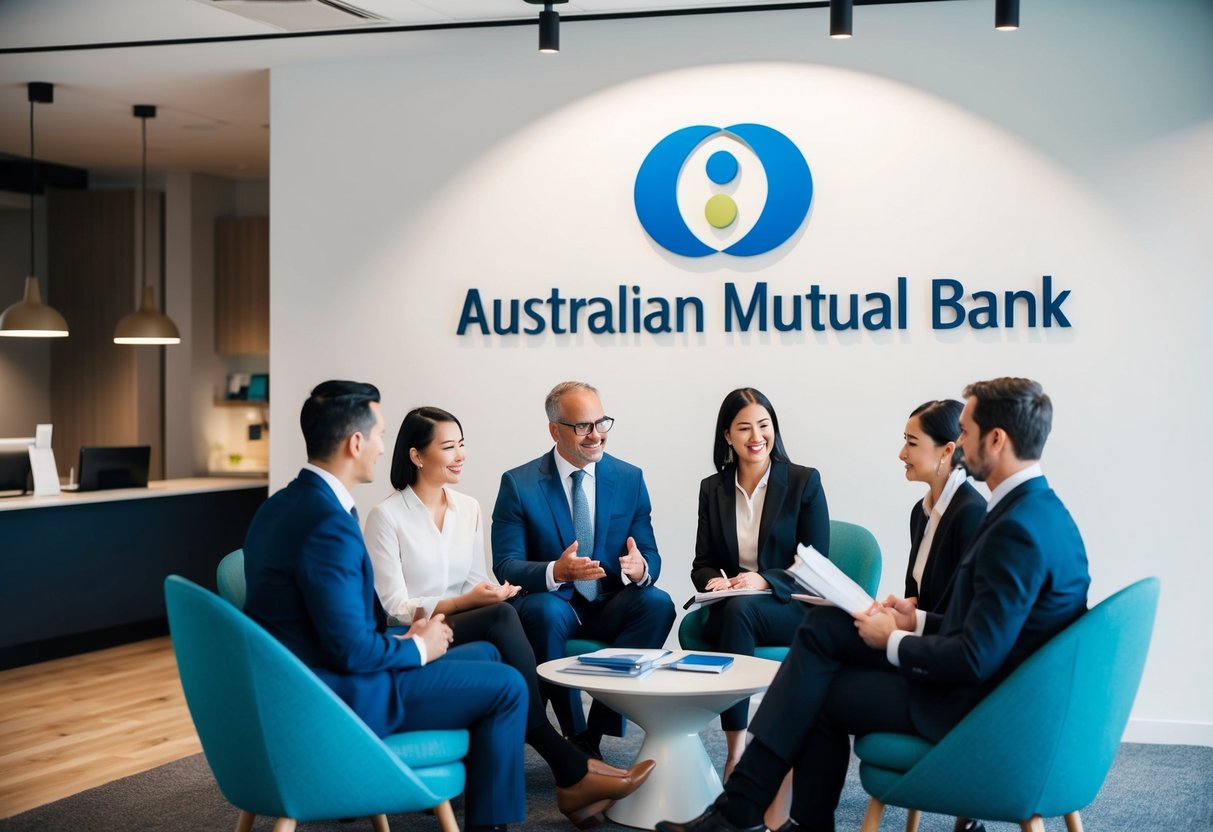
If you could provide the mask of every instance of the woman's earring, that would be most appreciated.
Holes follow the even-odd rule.
[[[938,463],[935,472],[937,476],[941,474],[942,470],[945,460],[945,458],[941,458]]]
[[[734,456],[733,449],[731,445],[729,445],[727,454],[725,460],[726,464],[734,462]]]

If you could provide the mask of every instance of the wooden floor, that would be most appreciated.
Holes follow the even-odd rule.
[[[0,672],[0,819],[198,752],[201,748],[186,707],[169,638],[161,638]]]

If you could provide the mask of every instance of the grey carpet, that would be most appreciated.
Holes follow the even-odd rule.
[[[0,832],[149,832],[167,830],[178,832],[223,832],[234,829],[237,813],[221,796],[202,755],[197,755],[72,796],[0,822]],[[1124,744],[1100,795],[1082,814],[1087,832],[1213,831],[1213,747]],[[555,808],[552,779],[541,760],[527,749],[528,816],[525,829],[570,832],[574,829]],[[838,830],[858,830],[868,801],[859,785],[854,763],[838,811]],[[638,747],[642,732],[631,725],[628,738],[603,742],[607,761],[623,766]],[[393,830],[415,832],[438,832],[434,817],[419,814],[391,817]],[[361,832],[371,827],[365,819],[350,823],[332,822],[300,824],[301,832]],[[719,768],[724,758],[723,735],[715,729],[703,733],[710,755]],[[952,819],[925,815],[920,829],[924,832],[951,832]],[[882,825],[885,830],[904,830],[904,811],[890,808]],[[986,824],[990,832],[1017,830],[1016,824]],[[263,832],[272,828],[271,819],[259,818],[253,829]],[[1047,830],[1065,829],[1060,819],[1046,820]],[[609,825],[603,829],[624,829]]]

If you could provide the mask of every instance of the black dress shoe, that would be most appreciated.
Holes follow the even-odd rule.
[[[984,825],[980,820],[976,819],[965,818],[957,817],[954,827],[954,832],[986,832]]]
[[[569,742],[589,757],[599,760],[603,759],[600,748],[601,735],[592,735],[588,732],[584,732],[570,738]]]
[[[761,823],[754,826],[745,827],[735,825],[728,820],[716,806],[712,805],[701,815],[684,823],[679,823],[668,821],[661,821],[656,824],[656,832],[764,832],[765,828]]]
[[[775,830],[768,830],[768,832],[795,832],[801,828],[792,818]]]

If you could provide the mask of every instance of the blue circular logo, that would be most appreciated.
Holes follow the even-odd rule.
[[[637,174],[634,190],[634,201],[638,218],[648,235],[665,249],[682,256],[701,257],[720,252],[736,256],[752,256],[770,251],[788,240],[803,223],[811,204],[813,185],[810,170],[801,152],[783,133],[761,124],[737,124],[723,128],[701,125],[682,128],[663,138],[647,155]],[[701,240],[690,230],[678,206],[677,187],[688,158],[706,141],[722,134],[736,140],[753,152],[763,166],[767,183],[766,201],[754,226],[740,239],[723,249],[714,248]],[[704,171],[711,182],[720,186],[733,182],[738,176],[740,165],[736,155],[720,149],[708,158]],[[705,217],[714,228],[726,228],[735,220],[738,208],[730,196],[717,192],[705,204]]]

